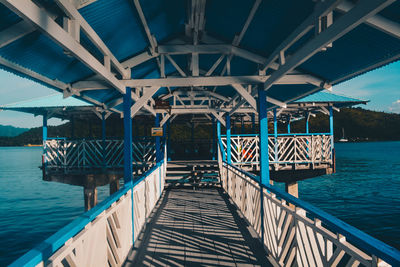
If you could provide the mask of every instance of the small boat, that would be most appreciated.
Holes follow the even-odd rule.
[[[348,140],[346,137],[345,139],[344,128],[342,128],[342,138],[338,140],[340,141],[338,142],[348,142]]]

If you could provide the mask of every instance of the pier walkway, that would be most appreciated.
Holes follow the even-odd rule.
[[[230,202],[228,197],[223,192],[221,188],[215,187],[207,187],[196,190],[189,188],[170,189],[165,190],[159,202],[150,218],[146,229],[139,235],[138,240],[128,257],[125,266],[270,266],[261,244],[255,233],[237,211],[236,207]]]

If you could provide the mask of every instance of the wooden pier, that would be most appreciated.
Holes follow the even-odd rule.
[[[126,261],[124,266],[272,266],[267,259],[267,255],[255,233],[243,218],[220,187],[208,187],[194,190],[190,188],[166,189],[153,212],[145,229],[141,233]]]

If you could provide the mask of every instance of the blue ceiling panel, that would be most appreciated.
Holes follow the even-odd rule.
[[[144,1],[140,1],[144,15],[145,15],[151,33],[156,37],[157,41],[162,41],[178,35],[184,32],[184,25],[186,18],[185,8],[186,2],[185,0],[171,0],[167,1],[161,0]]]
[[[138,19],[132,3],[126,0],[99,0],[79,10],[82,15],[89,24],[97,33],[117,59],[121,61],[145,49],[148,45],[141,23]]]
[[[93,72],[76,59],[65,54],[62,48],[47,37],[39,32],[33,32],[14,42],[0,49],[0,56],[10,61],[36,72],[44,75],[51,79],[56,79],[68,83],[90,76]]]
[[[313,57],[301,65],[301,69],[325,78],[329,81],[335,81],[346,77],[346,76],[374,65],[400,54],[400,39],[393,38],[388,35],[369,26],[365,25],[361,25],[349,33],[333,43],[333,47],[318,53]]]
[[[274,50],[280,43],[286,39],[288,35],[296,29],[306,17],[310,15],[313,10],[314,5],[313,1],[305,0],[274,0],[270,1],[262,1],[240,45],[244,48],[262,55],[267,56],[274,51]],[[247,3],[250,7],[253,3],[253,1],[241,1]]]
[[[213,36],[219,38],[228,43],[232,43],[234,36],[240,32],[244,24],[251,9],[252,5],[250,1],[234,0],[218,0],[216,1],[207,1],[205,13],[206,19],[206,23],[205,28],[208,33]]]

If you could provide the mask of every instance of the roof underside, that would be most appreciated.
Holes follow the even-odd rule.
[[[278,47],[310,17],[320,4],[309,0],[250,1],[234,0],[207,1],[203,0],[159,0],[145,1],[123,0],[87,0],[76,6],[83,18],[97,34],[118,62],[130,70],[130,80],[183,77],[203,77],[216,65],[209,77],[258,76],[263,68],[267,78],[249,82],[241,80],[224,82],[241,84],[251,97],[256,97],[257,86],[261,86],[284,67],[305,54],[285,75],[304,75],[312,80],[295,84],[282,82],[281,75],[268,88],[268,96],[275,100],[270,108],[281,102],[290,102],[302,97],[398,59],[400,52],[400,33],[398,27],[400,20],[400,1],[324,1],[333,3],[333,12],[324,13],[323,19],[332,17],[333,24],[317,35],[315,24],[304,34],[283,51],[285,64],[279,65],[279,57],[274,59],[267,69],[264,64],[276,53]],[[11,29],[29,18],[23,16],[21,10],[9,9],[15,1],[1,0],[0,9],[0,62],[4,69],[38,81],[66,94],[75,94],[95,104],[104,104],[115,111],[122,111],[121,92],[97,73],[83,60],[78,58],[65,47],[60,46],[48,32],[34,28],[7,42]],[[192,100],[176,101],[173,91],[203,90],[217,94],[212,96],[204,94],[220,105],[235,104],[246,98],[229,84],[214,85],[214,80],[201,84],[187,80],[188,85],[178,86],[160,84],[151,96],[154,100],[162,97],[172,105],[198,105],[203,103],[204,99],[196,101],[196,97],[204,97],[200,94],[192,95]],[[104,54],[81,28],[78,43],[104,66]],[[56,2],[64,1],[36,0],[59,25],[63,25],[64,12]],[[304,50],[329,30],[333,31],[326,35],[336,36],[331,45],[325,44],[322,49],[308,57]],[[360,6],[359,12],[369,8],[368,2],[382,2],[376,9],[361,18],[359,23],[350,24],[345,16]],[[112,64],[111,71],[119,83],[135,87],[136,101],[145,94],[148,87],[145,80],[137,86],[125,83],[117,68]],[[391,32],[367,21],[370,17],[392,22]],[[95,81],[102,86],[95,88],[86,88],[78,86],[81,81]],[[212,52],[193,53],[195,45],[203,45]],[[196,15],[203,16],[204,24],[194,25],[190,19]],[[140,112],[148,112],[155,104],[151,99],[142,102],[148,106],[147,110],[140,106]],[[336,24],[349,23],[350,31],[336,29]],[[183,53],[184,45],[190,45],[190,53]],[[351,11],[343,11],[346,6],[355,6]],[[198,63],[195,67],[195,58],[198,54]],[[155,39],[149,40],[149,32]],[[251,108],[245,101],[243,106]],[[232,46],[233,50],[223,50]],[[360,13],[354,11],[353,17]],[[222,45],[216,48],[212,45]],[[221,56],[221,62],[216,64]],[[164,53],[162,49],[170,51]]]

